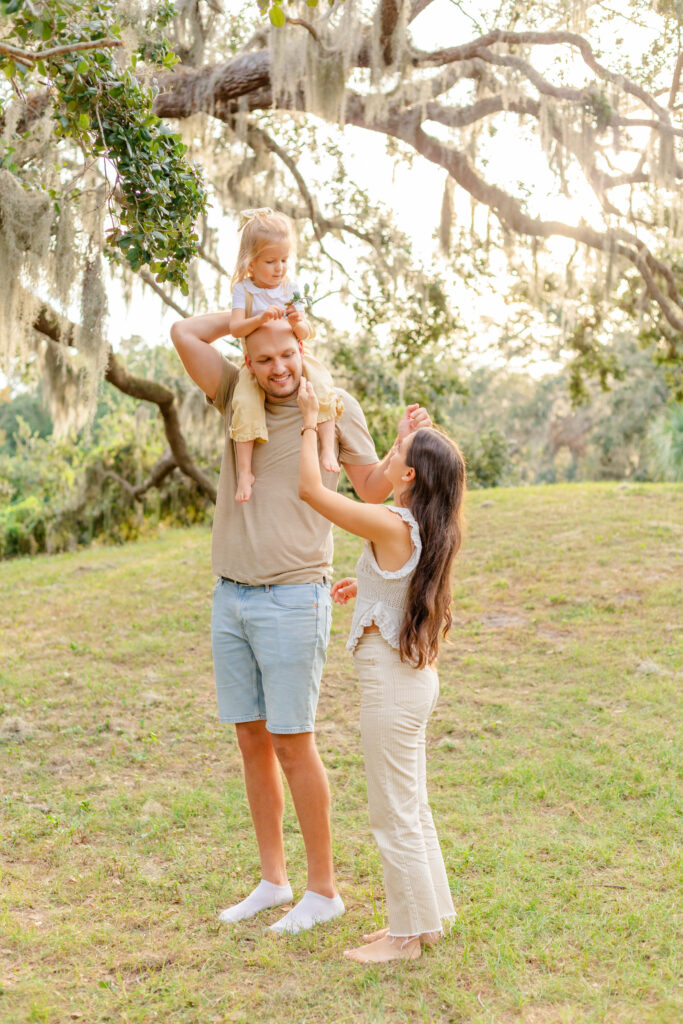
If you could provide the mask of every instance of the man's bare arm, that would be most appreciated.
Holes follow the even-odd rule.
[[[422,427],[430,427],[432,423],[431,418],[425,409],[415,404],[407,407],[400,421],[394,445],[381,461],[370,465],[361,465],[343,464],[346,473],[358,497],[365,502],[379,503],[384,502],[391,492],[391,487],[384,473],[395,446],[404,437]]]
[[[362,501],[372,503],[381,503],[390,495],[391,487],[383,473],[389,458],[389,454],[380,462],[368,465],[342,464],[345,471],[357,495]]]
[[[174,323],[171,328],[171,338],[185,368],[191,378],[212,401],[216,396],[222,375],[223,358],[219,352],[211,347],[214,341],[229,334],[230,312],[220,312],[188,318]]]

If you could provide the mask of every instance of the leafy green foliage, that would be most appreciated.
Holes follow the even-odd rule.
[[[623,379],[623,372],[616,353],[598,340],[602,319],[597,305],[592,315],[582,318],[568,336],[565,343],[574,354],[569,366],[569,393],[575,403],[586,401],[589,396],[587,380],[598,380],[603,391],[608,390],[610,378],[614,380]]]
[[[53,93],[53,115],[58,138],[71,140],[91,157],[103,158],[114,175],[110,191],[116,190],[116,208],[110,200],[109,212],[115,225],[108,231],[109,257],[124,259],[134,271],[147,264],[159,281],[168,281],[187,293],[187,268],[198,247],[193,225],[207,203],[198,170],[186,160],[186,146],[153,112],[154,90],[139,83],[134,73],[139,59],[159,68],[171,68],[177,60],[158,29],[174,15],[173,4],[162,4],[157,22],[148,26],[147,39],[125,68],[116,62],[113,45],[93,49],[69,50],[70,45],[120,39],[121,31],[112,0],[54,0],[50,2],[5,7],[5,13],[11,15],[10,30],[3,40],[29,55],[26,59],[0,54],[0,70],[21,89],[29,77],[38,77]]]
[[[0,451],[11,455],[15,453],[22,422],[28,425],[31,433],[41,438],[47,437],[52,433],[53,427],[51,419],[43,404],[37,396],[29,393],[21,393],[11,400],[3,401],[0,405]]]
[[[656,479],[664,481],[683,481],[683,403],[675,403],[670,406],[652,423],[648,436],[652,462],[655,469]]]
[[[667,404],[671,397],[664,368],[653,367],[650,356],[631,335],[620,335],[613,339],[617,373],[607,389],[595,381],[587,382],[584,402],[573,406],[567,396],[573,367],[537,379],[503,368],[479,367],[467,377],[468,394],[454,396],[445,413],[449,428],[468,456],[474,455],[475,477],[482,482],[490,479],[490,462],[497,467],[499,484],[551,483],[569,480],[672,480],[674,460],[657,460],[653,426],[670,422]],[[501,462],[501,453],[495,437],[505,438],[505,457]],[[659,445],[664,452],[668,442],[663,437]]]
[[[124,480],[133,486],[144,481],[163,452],[165,441],[158,418],[143,406],[133,413],[131,401],[114,392],[106,392],[91,435],[58,440],[50,436],[42,437],[20,417],[13,438],[14,450],[0,449],[0,557],[68,550],[98,538],[119,543],[132,539],[163,523],[185,525],[210,519],[212,506],[191,482],[176,472],[166,480],[163,491],[152,489],[136,502],[120,481]]]
[[[312,295],[309,284],[307,282],[303,287],[303,292],[301,293],[294,289],[291,300],[291,305],[302,304],[308,309],[312,307],[315,301]]]
[[[501,431],[495,426],[478,433],[460,433],[457,439],[465,458],[467,469],[467,480],[469,488],[490,488],[499,486],[503,481],[510,466],[509,443]]]

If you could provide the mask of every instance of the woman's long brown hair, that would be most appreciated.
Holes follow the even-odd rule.
[[[434,429],[422,428],[414,433],[406,458],[406,464],[414,468],[415,477],[406,499],[409,508],[418,523],[422,545],[421,554],[409,586],[406,611],[400,632],[399,648],[401,659],[421,668],[435,660],[438,654],[439,634],[446,635],[452,623],[450,607],[452,598],[450,573],[453,561],[461,543],[463,528],[463,500],[466,487],[466,476],[464,459],[458,447],[451,439]]]

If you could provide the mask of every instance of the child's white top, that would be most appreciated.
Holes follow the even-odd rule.
[[[383,570],[378,566],[370,541],[365,541],[363,551],[356,565],[357,585],[356,601],[347,648],[353,653],[365,626],[376,624],[387,643],[395,649],[399,649],[399,639],[406,608],[408,591],[412,575],[419,561],[422,548],[418,524],[408,508],[389,506],[390,510],[399,516],[409,525],[413,551],[402,567],[394,571]]]
[[[284,307],[290,304],[295,291],[300,291],[296,281],[289,279],[272,289],[260,288],[251,280],[246,278],[236,285],[232,293],[232,299],[231,308],[246,310],[246,304],[245,292],[249,291],[252,296],[252,315],[256,315],[273,305]],[[304,312],[304,304],[298,301],[295,306],[299,311]]]

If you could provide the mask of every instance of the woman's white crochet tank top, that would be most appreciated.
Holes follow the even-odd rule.
[[[385,640],[394,648],[398,649],[400,632],[404,616],[410,579],[418,563],[422,548],[418,524],[408,508],[388,506],[392,512],[398,515],[409,525],[413,550],[409,558],[402,567],[394,571],[383,570],[378,566],[370,541],[365,541],[363,551],[356,565],[357,585],[357,596],[347,648],[353,653],[365,626],[376,624]]]

